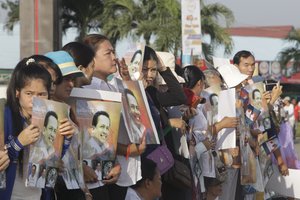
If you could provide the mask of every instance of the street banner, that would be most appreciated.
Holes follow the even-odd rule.
[[[202,45],[201,36],[201,28],[200,7],[200,1],[198,0],[182,0],[181,2],[181,6],[182,34],[182,66],[184,66],[188,64],[192,64],[192,57],[195,56],[201,57],[202,52],[202,48],[201,43]]]

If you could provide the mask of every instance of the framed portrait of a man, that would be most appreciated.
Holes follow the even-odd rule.
[[[131,143],[140,144],[144,136],[147,144],[158,144],[159,142],[156,128],[153,121],[148,102],[143,85],[141,81],[121,81],[118,79],[115,80],[115,85],[122,94],[122,116],[124,120],[125,125],[127,134]]]

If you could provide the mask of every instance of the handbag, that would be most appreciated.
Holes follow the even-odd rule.
[[[156,163],[161,175],[163,174],[171,168],[174,164],[174,159],[171,153],[166,144],[163,144],[159,146],[148,155],[147,156],[148,159],[150,159]]]
[[[174,165],[164,176],[164,180],[169,184],[177,188],[182,189],[187,188],[191,188],[192,186],[192,180],[191,171],[188,165],[184,163],[184,162],[177,159],[175,159],[174,164]]]

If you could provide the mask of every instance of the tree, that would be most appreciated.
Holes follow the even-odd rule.
[[[4,25],[4,29],[5,29],[9,32],[13,31],[14,25],[18,23],[19,21],[19,1],[17,0],[6,0],[6,1],[1,3],[1,7],[5,10],[8,10],[8,14],[6,23]]]
[[[103,32],[115,41],[131,36],[137,38],[143,37],[149,46],[151,37],[155,38],[154,46],[159,50],[177,52],[177,49],[181,49],[181,18],[180,5],[179,1],[171,0],[148,1],[146,0],[141,1],[129,0],[113,0],[105,2],[105,11],[102,18],[107,22],[103,26]],[[234,21],[234,17],[231,11],[226,7],[217,3],[206,5],[201,0],[201,13],[202,33],[210,35],[211,40],[211,44],[203,44],[203,53],[207,59],[216,46],[224,45],[226,54],[232,52],[233,43],[230,35],[226,32],[226,28],[230,26]],[[221,26],[219,21],[220,17],[225,23],[225,27]]]
[[[284,49],[278,54],[278,58],[281,64],[281,66],[286,66],[288,62],[293,61],[294,65],[294,67],[296,66],[300,66],[300,29],[294,29],[290,31],[290,32],[284,41],[289,42],[293,45],[292,46]]]
[[[101,20],[99,20],[99,16],[102,14],[103,10],[103,2],[100,0],[87,0],[83,1],[73,0],[62,0],[62,27],[63,32],[65,33],[67,29],[72,28],[76,28],[78,32],[78,36],[75,40],[81,40],[86,34],[92,30],[99,30],[101,27]]]
[[[178,49],[181,49],[181,9],[179,1],[175,0],[108,0],[87,0],[83,1],[71,0],[62,0],[63,13],[62,14],[62,30],[65,32],[68,28],[75,27],[78,31],[78,39],[82,38],[86,34],[91,30],[98,30],[110,38],[113,44],[120,40],[129,36],[137,40],[142,37],[149,46],[151,39],[154,39],[154,46],[156,50],[177,52]],[[202,33],[209,35],[211,39],[210,43],[203,43],[203,53],[207,59],[211,56],[215,47],[222,45],[225,47],[225,53],[230,53],[232,49],[233,43],[229,34],[225,31],[231,24],[234,20],[232,12],[226,7],[217,3],[206,5],[200,0],[201,6],[201,17]],[[9,19],[6,24],[7,27],[13,27],[15,20],[12,16],[16,15],[12,13],[18,13],[18,1],[10,0],[6,0],[6,3],[2,3],[2,7],[6,6],[10,8],[10,12]],[[220,25],[220,19],[224,21],[225,27]]]
[[[201,20],[202,32],[203,34],[207,34],[210,36],[211,40],[211,44],[209,45],[213,53],[214,48],[221,45],[224,45],[225,49],[225,54],[229,54],[232,51],[233,47],[233,42],[231,36],[226,32],[226,28],[230,27],[230,26],[234,21],[234,17],[232,11],[223,5],[218,3],[211,4],[207,5],[204,4],[202,0],[201,1]],[[225,28],[220,25],[220,23],[219,19],[223,19],[225,23]]]

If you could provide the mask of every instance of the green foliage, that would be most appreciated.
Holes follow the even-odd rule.
[[[77,28],[78,32],[78,36],[75,40],[81,40],[89,31],[94,30],[98,30],[101,26],[101,21],[98,17],[103,13],[103,2],[100,0],[87,0],[83,1],[77,0],[62,0],[62,10],[63,10],[61,18],[62,18],[62,29],[64,33],[65,33],[68,28]]]
[[[77,28],[78,32],[77,40],[79,40],[92,30],[98,31],[110,38],[113,44],[120,40],[129,36],[136,40],[143,38],[148,46],[153,39],[154,41],[153,45],[156,50],[176,52],[181,48],[181,8],[180,1],[174,0],[83,0],[62,0],[62,11],[61,20],[63,32],[72,27]],[[202,33],[210,35],[211,43],[207,44],[203,43],[203,52],[205,57],[209,58],[212,54],[215,47],[222,45],[225,47],[225,53],[231,53],[233,46],[232,38],[224,29],[231,25],[234,20],[232,12],[226,7],[218,3],[206,5],[200,0],[201,6],[201,15]],[[12,30],[14,25],[19,19],[19,0],[7,0],[1,4],[2,8],[9,10],[8,19],[5,25],[6,30]],[[219,24],[224,21],[225,28]]]
[[[300,66],[300,29],[293,29],[288,35],[286,39],[285,40],[290,43],[292,43],[292,47],[289,47],[284,49],[278,54],[278,58],[281,64],[281,66],[286,66],[286,64],[290,61],[294,61],[294,66]]]
[[[15,24],[17,24],[19,21],[19,1],[17,0],[4,0],[6,1],[1,3],[1,8],[5,9],[3,10],[8,10],[8,14],[6,23],[5,23],[3,28],[9,32],[12,32]]]

